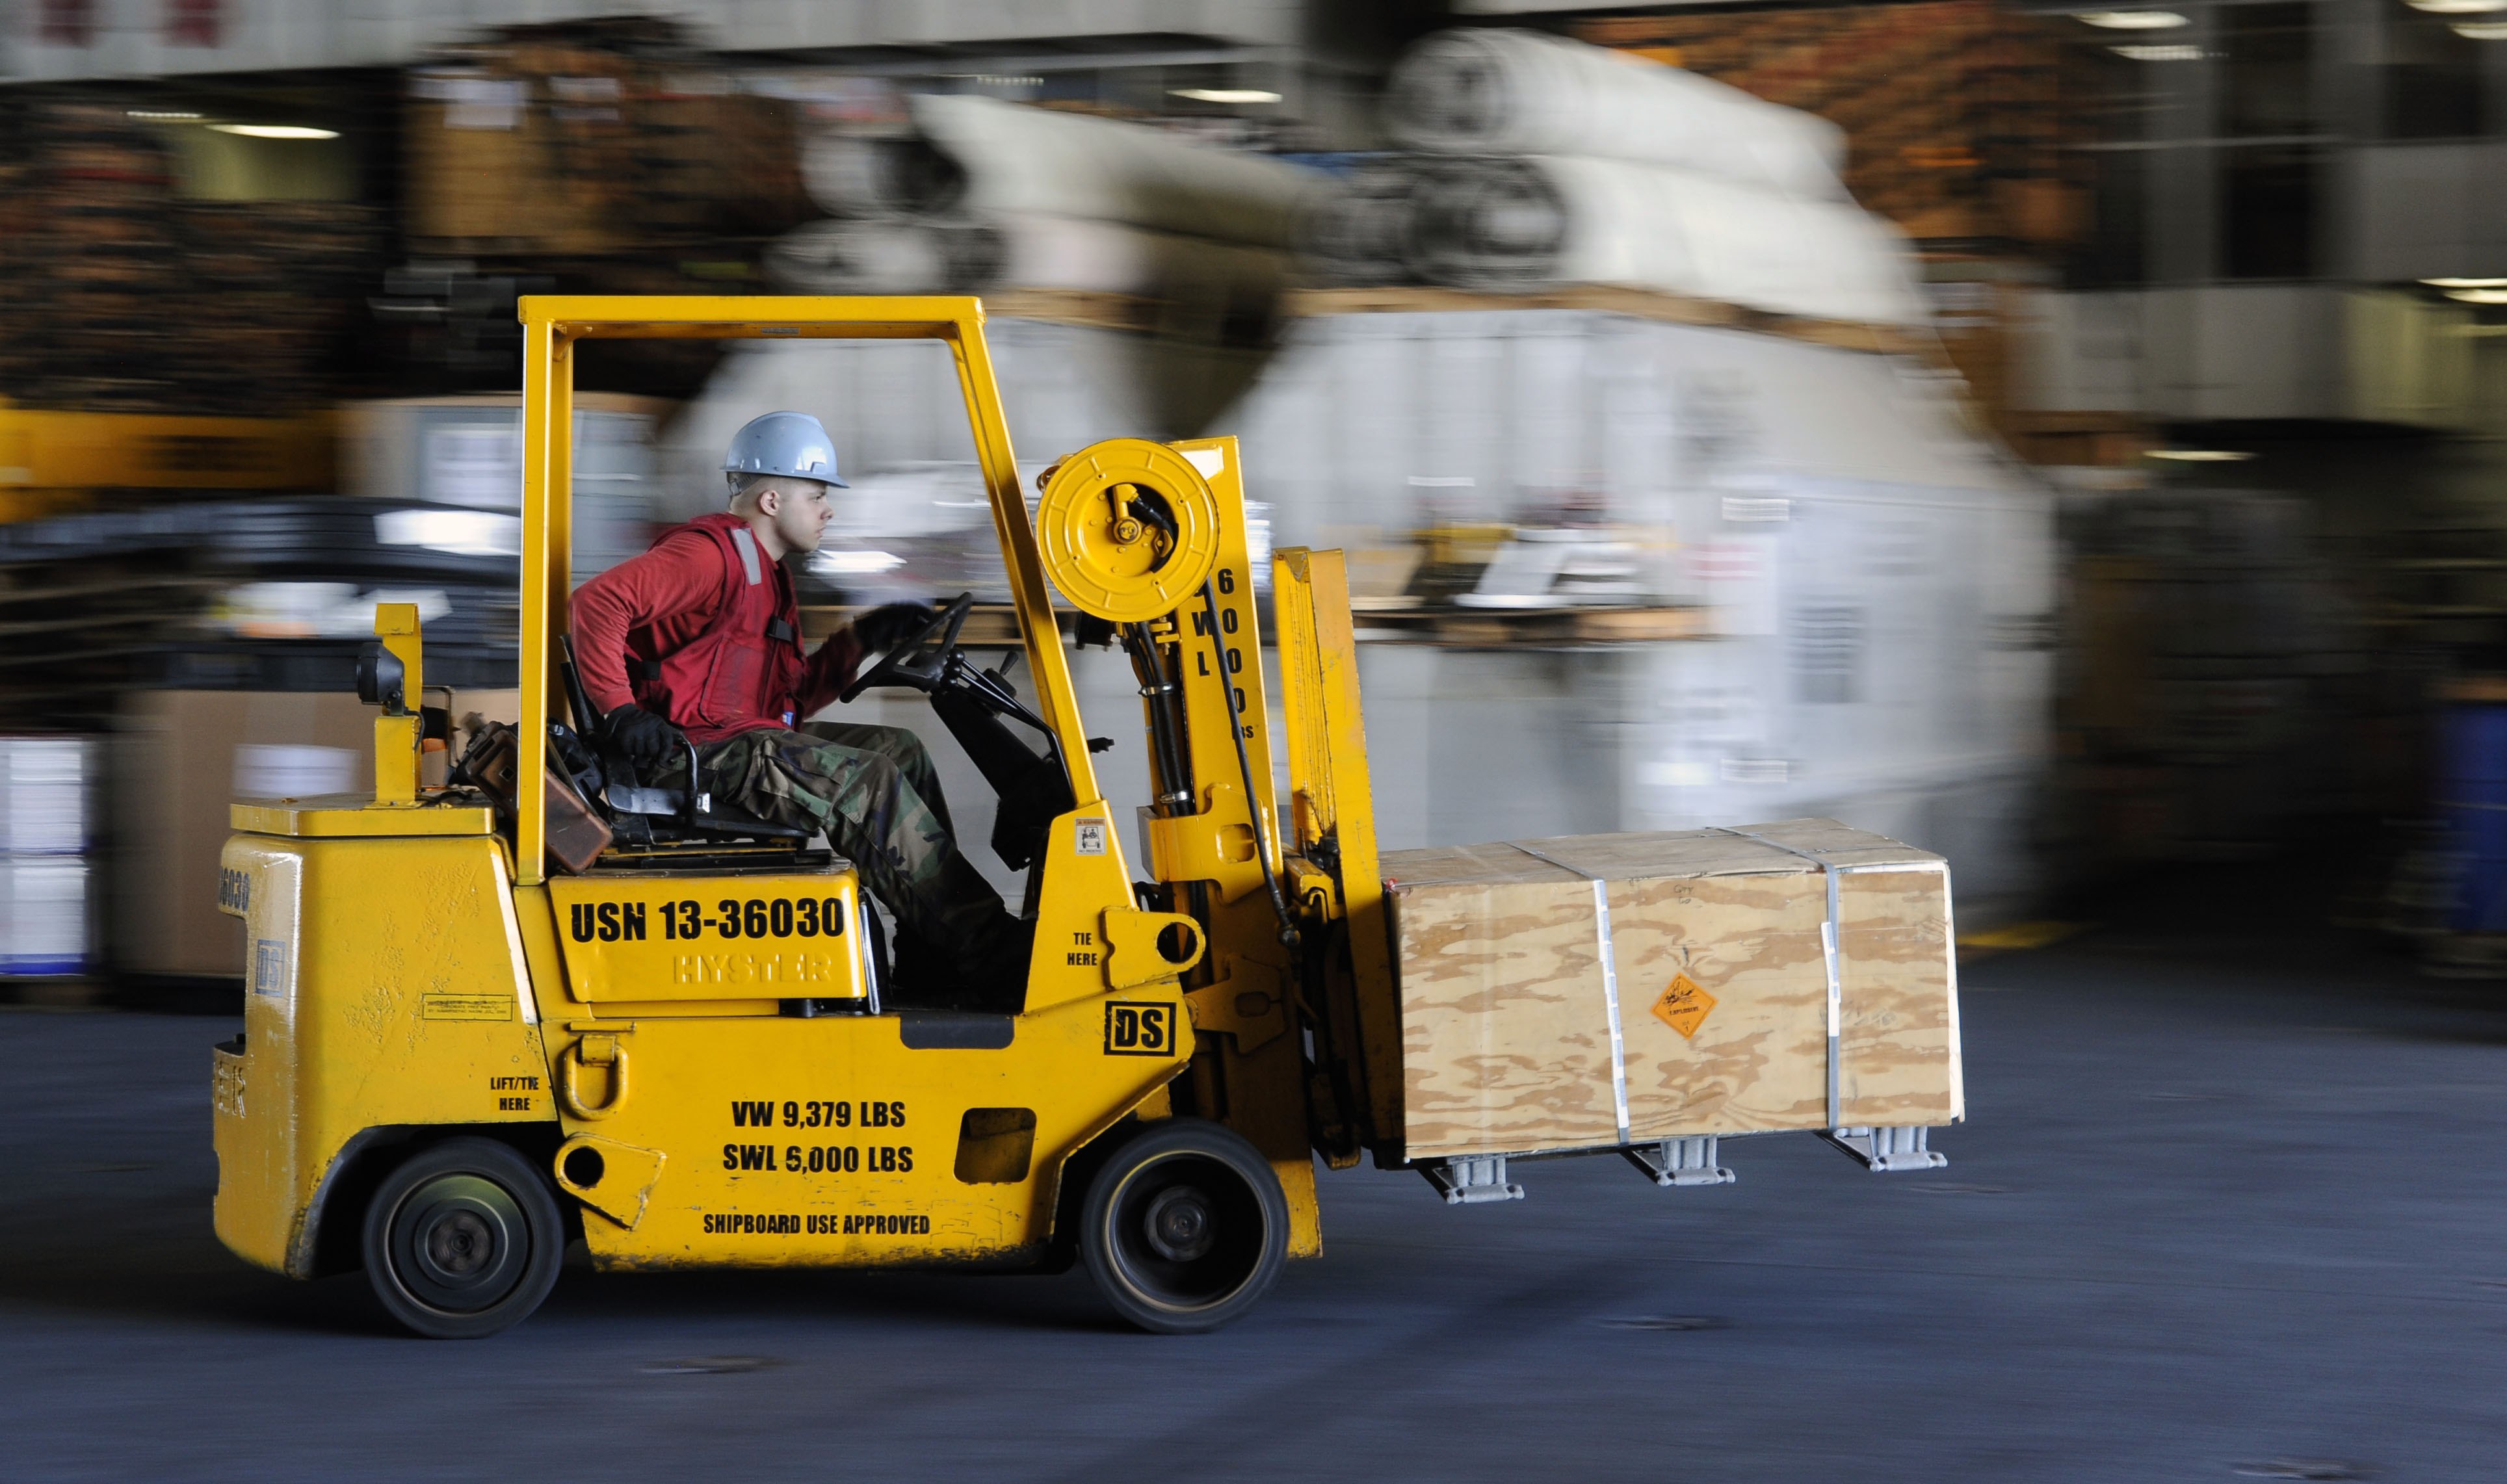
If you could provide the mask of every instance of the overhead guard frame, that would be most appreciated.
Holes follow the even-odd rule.
[[[574,343],[586,339],[931,340],[947,344],[954,360],[1037,695],[1037,709],[1051,725],[1078,806],[1102,802],[1018,470],[983,327],[981,300],[968,296],[524,296],[517,307],[524,337],[522,562],[520,611],[520,723],[524,739],[542,739],[559,708],[557,638],[569,631]],[[545,881],[546,743],[520,748],[514,868],[518,886]]]

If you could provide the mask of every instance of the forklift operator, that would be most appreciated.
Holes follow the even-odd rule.
[[[828,487],[842,488],[834,448],[818,419],[798,412],[770,412],[735,433],[722,467],[730,486],[729,508],[666,530],[648,549],[576,589],[570,613],[578,659],[605,746],[629,759],[648,784],[683,769],[692,741],[704,790],[770,822],[827,836],[898,922],[898,992],[926,1003],[1014,1011],[1023,997],[1031,934],[957,847],[938,779],[924,744],[911,731],[885,726],[806,721],[853,679],[862,659],[916,636],[934,617],[930,607],[910,601],[871,609],[805,656],[794,591],[781,560],[818,550],[830,516]]]

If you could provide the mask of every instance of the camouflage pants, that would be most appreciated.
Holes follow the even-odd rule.
[[[698,748],[706,789],[723,801],[766,820],[825,835],[833,849],[855,864],[865,884],[897,921],[902,933],[941,959],[960,981],[991,980],[1007,973],[1024,983],[1024,935],[998,892],[959,851],[935,770],[920,738],[901,728],[813,721],[797,732],[764,728]]]

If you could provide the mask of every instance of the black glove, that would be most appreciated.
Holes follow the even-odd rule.
[[[877,607],[860,614],[853,621],[852,628],[865,654],[885,653],[918,633],[932,622],[935,610],[928,604],[920,602],[896,602]]]
[[[624,754],[636,766],[640,776],[654,778],[684,758],[687,744],[682,733],[663,717],[631,704],[611,710],[601,722],[604,744]]]

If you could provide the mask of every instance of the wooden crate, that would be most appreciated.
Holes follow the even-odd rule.
[[[1388,852],[1381,858],[1395,943],[1402,1032],[1404,1154],[1412,1160],[1604,1147],[1682,1137],[1852,1126],[1944,1125],[1964,1116],[1947,867],[1942,857],[1826,819],[1800,819],[1733,829],[1610,835]],[[1830,957],[1822,945],[1833,932],[1837,1028],[1832,1090]],[[1597,886],[1608,906],[1608,975]]]

